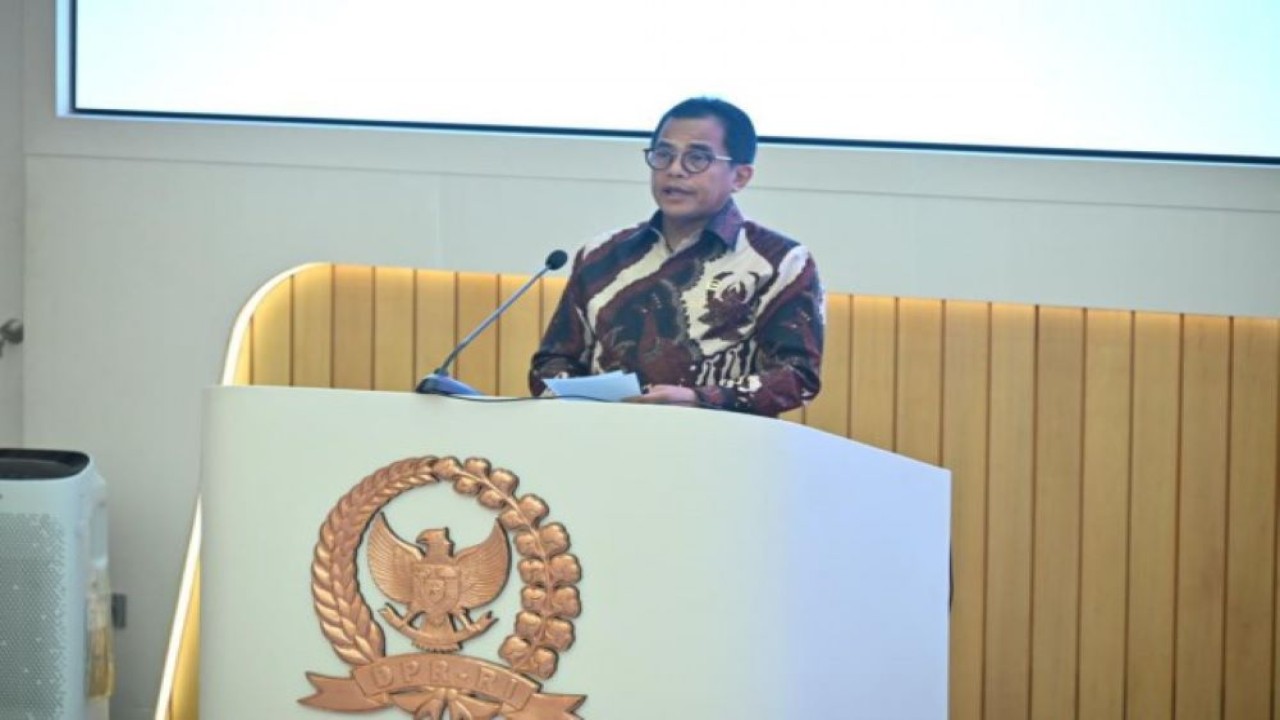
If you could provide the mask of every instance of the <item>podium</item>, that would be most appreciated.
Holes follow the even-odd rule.
[[[651,719],[656,717],[940,719],[947,716],[950,485],[947,471],[799,425],[732,413],[683,408],[546,400],[465,399],[384,392],[225,386],[207,390],[202,483],[203,511],[200,688],[201,717],[315,718],[369,710],[372,717],[461,717]],[[493,600],[470,607],[486,591],[502,545],[509,547],[506,582]]]

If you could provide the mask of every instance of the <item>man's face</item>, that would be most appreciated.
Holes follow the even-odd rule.
[[[662,124],[652,147],[670,149],[676,156],[676,160],[663,170],[651,170],[651,191],[664,219],[664,232],[672,240],[678,240],[702,228],[710,217],[720,210],[734,192],[746,186],[752,175],[752,167],[748,165],[734,165],[724,160],[716,160],[703,172],[692,174],[684,169],[680,156],[691,150],[704,150],[718,156],[728,156],[723,125],[717,118],[673,118]]]

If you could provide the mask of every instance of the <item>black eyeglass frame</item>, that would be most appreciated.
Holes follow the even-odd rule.
[[[698,148],[690,148],[678,153],[672,148],[660,147],[649,147],[643,149],[646,164],[653,170],[664,170],[670,167],[678,158],[681,166],[686,172],[692,175],[699,174],[706,171],[718,160],[722,160],[732,164],[736,163],[732,157],[719,155],[709,150]],[[670,159],[663,163],[654,162],[655,154],[663,152],[669,155]],[[705,165],[690,164],[691,157],[699,157],[706,158]]]

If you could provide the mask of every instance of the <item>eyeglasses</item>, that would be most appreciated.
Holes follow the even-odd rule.
[[[732,163],[734,158],[717,155],[708,150],[697,148],[688,149],[678,154],[674,148],[663,146],[645,148],[644,153],[646,163],[654,170],[664,170],[670,167],[678,156],[682,168],[690,174],[696,174],[706,171],[717,159]]]

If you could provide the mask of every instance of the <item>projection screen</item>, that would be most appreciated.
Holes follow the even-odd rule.
[[[645,0],[527,2],[486,0],[451,3],[411,0],[74,0],[74,109],[80,112],[401,124],[413,126],[617,134],[647,133],[661,110],[689,95],[715,95],[748,108],[763,135],[776,141],[1079,152],[1280,164],[1280,3],[1273,0],[1149,0],[1065,2],[1044,0],[899,0],[892,2]]]

